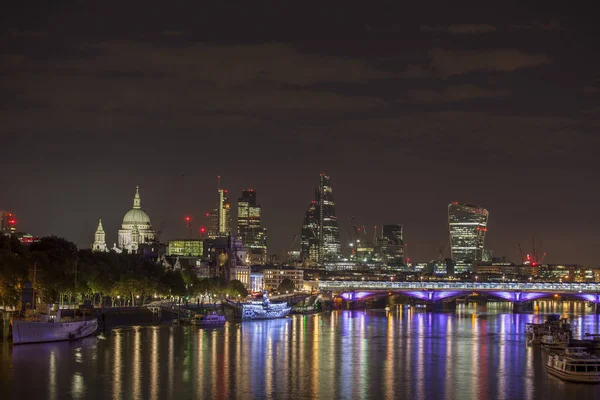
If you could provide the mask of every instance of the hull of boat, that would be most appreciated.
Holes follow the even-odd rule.
[[[551,366],[545,365],[549,373],[564,380],[572,382],[589,383],[600,383],[600,374],[574,374],[566,373]]]
[[[34,322],[17,320],[13,321],[13,327],[12,331],[13,337],[13,344],[20,344],[37,343],[61,341],[79,339],[91,335],[96,331],[98,326],[96,317],[88,320],[68,322]]]
[[[543,348],[553,350],[558,350],[565,349],[568,345],[568,343],[551,343],[553,344],[543,343],[542,341],[541,345]]]
[[[226,321],[224,320],[222,321],[212,321],[208,322],[200,321],[195,323],[196,326],[201,327],[207,328],[214,327],[220,327],[225,325]]]

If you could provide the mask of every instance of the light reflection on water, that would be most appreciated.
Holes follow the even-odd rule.
[[[226,325],[223,329],[203,330],[189,326],[156,326],[123,328],[99,338],[93,337],[74,342],[16,346],[0,354],[0,365],[5,366],[0,377],[0,394],[13,393],[5,398],[42,398],[87,397],[120,399],[193,398],[297,398],[301,397],[342,398],[374,398],[454,399],[475,398],[524,399],[600,398],[600,386],[567,383],[547,375],[543,365],[546,357],[539,348],[526,346],[523,334],[525,322],[542,320],[543,316],[528,314],[513,315],[504,307],[461,307],[454,314],[428,313],[413,309],[394,308],[389,312],[338,311],[330,314],[295,316],[289,319]],[[579,332],[600,333],[600,317],[595,315],[577,315],[581,310],[560,306],[562,311],[574,313],[570,319]]]

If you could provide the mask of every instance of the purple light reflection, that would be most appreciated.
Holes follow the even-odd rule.
[[[600,301],[600,295],[592,294],[575,294],[571,296],[584,300],[595,303],[599,303]]]
[[[359,300],[364,298],[372,294],[371,292],[346,292],[341,294],[341,297],[345,299],[346,300]]]
[[[416,298],[424,300],[440,300],[452,297],[457,296],[468,292],[462,291],[434,291],[436,292],[430,291],[408,291],[403,293],[404,294]]]

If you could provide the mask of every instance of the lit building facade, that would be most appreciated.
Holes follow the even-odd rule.
[[[92,246],[92,250],[96,252],[104,252],[108,251],[106,243],[106,235],[104,230],[103,229],[102,222],[100,218],[97,229],[94,236],[94,242]]]
[[[484,251],[484,243],[489,215],[488,211],[475,205],[454,202],[448,205],[448,214],[449,230],[452,258],[455,263],[455,268],[454,273],[458,274],[473,271],[473,266],[482,260]]]
[[[264,289],[264,274],[261,272],[251,272],[250,277],[250,291],[254,293],[259,293],[263,291]]]
[[[325,261],[331,261],[341,259],[341,248],[337,218],[335,211],[335,203],[333,198],[330,177],[320,173],[320,181],[315,193],[315,200],[310,204],[305,217],[302,230],[302,257],[305,262],[316,262],[321,263]]]
[[[195,239],[178,239],[172,240],[168,241],[167,256],[197,257],[200,258],[203,256],[203,240]]]
[[[266,269],[263,271],[264,287],[265,290],[277,290],[279,286],[284,279],[288,279],[294,283],[296,290],[302,290],[304,285],[304,274],[303,270],[291,269]]]
[[[261,226],[261,208],[256,199],[256,192],[251,189],[242,191],[242,195],[238,200],[238,235],[247,250],[247,264],[265,264],[267,256],[267,230]]]
[[[395,267],[402,265],[404,265],[404,253],[403,230],[403,226],[398,224],[394,225],[383,225],[381,243],[381,252],[383,256],[383,259],[388,266]]]
[[[218,236],[223,237],[228,237],[231,233],[231,203],[227,195],[227,190],[223,189],[218,189],[218,227]]]
[[[246,266],[237,266],[233,269],[233,273],[231,275],[231,280],[237,280],[241,282],[247,289],[250,289],[251,281],[251,271],[250,267]]]
[[[126,213],[123,219],[122,228],[118,233],[118,240],[117,247],[121,250],[126,250],[130,252],[137,252],[139,245],[143,243],[154,242],[155,238],[155,232],[152,228],[150,218],[146,212],[141,207],[141,200],[138,186],[134,197],[133,208]]]

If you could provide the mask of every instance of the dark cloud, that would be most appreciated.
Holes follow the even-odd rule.
[[[597,26],[591,15],[584,21],[569,15],[549,24],[530,21],[552,21],[562,10],[519,6],[495,9],[476,1],[469,8],[439,2],[433,15],[431,5],[402,5],[402,12],[366,5],[345,8],[341,19],[339,8],[323,4],[316,14],[311,6],[286,4],[260,13],[254,4],[234,6],[224,1],[212,7],[198,4],[195,10],[150,1],[143,4],[123,3],[118,9],[83,3],[77,7],[45,6],[33,13],[24,4],[20,18],[4,14],[6,31],[0,38],[0,113],[3,135],[2,209],[11,209],[19,215],[22,229],[38,234],[58,234],[88,246],[100,215],[112,242],[136,184],[142,185],[143,201],[157,226],[166,221],[163,239],[187,234],[179,222],[184,213],[196,214],[214,207],[215,175],[222,175],[232,194],[248,186],[256,187],[270,234],[270,253],[280,253],[298,231],[307,202],[311,200],[319,171],[332,174],[340,222],[354,215],[364,224],[404,223],[413,259],[426,260],[436,256],[440,245],[447,241],[446,206],[452,200],[471,201],[489,208],[492,216],[488,242],[497,254],[516,258],[516,242],[534,232],[564,245],[551,251],[547,260],[597,263],[593,249],[578,245],[593,242],[598,224],[594,161],[600,149],[597,134],[600,124],[596,93],[599,59],[593,39]],[[185,172],[186,186],[178,178]]]
[[[493,71],[512,72],[519,69],[536,67],[553,62],[551,58],[544,54],[540,53],[529,53],[515,49],[484,50],[480,51],[456,50],[449,50],[438,48],[429,51],[430,61],[430,68],[436,74],[443,76],[459,75],[477,71]]]
[[[468,34],[470,35],[487,33],[494,32],[497,30],[495,26],[488,24],[452,24],[454,25],[442,26],[434,26],[424,25],[420,27],[421,31],[430,32],[446,32],[454,34]]]
[[[447,87],[440,90],[417,90],[409,92],[409,96],[416,101],[429,102],[455,102],[476,99],[494,98],[507,95],[509,93],[507,90],[495,89],[488,89],[469,84],[465,84],[461,85],[456,85]]]

